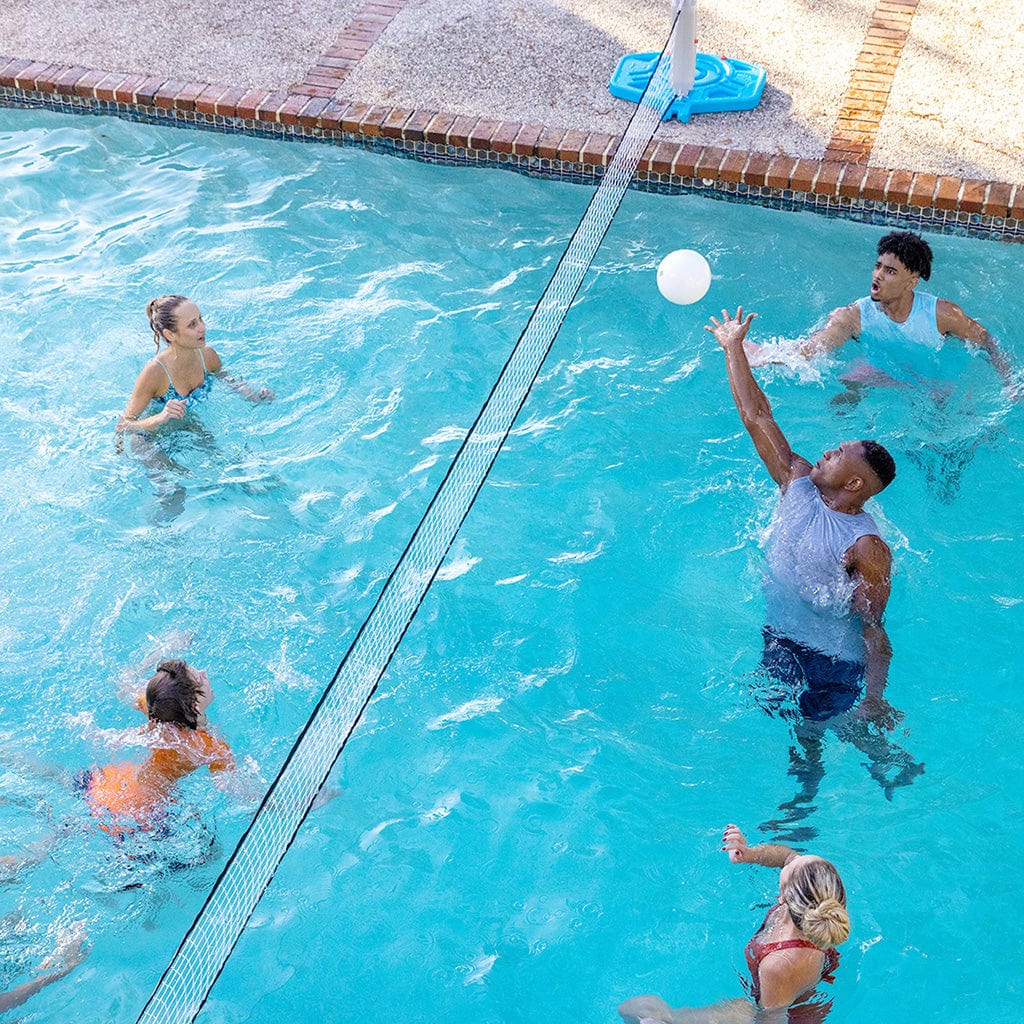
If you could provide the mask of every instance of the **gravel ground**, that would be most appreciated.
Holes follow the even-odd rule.
[[[365,0],[268,0],[259,4],[238,0],[215,0],[208,2],[153,0],[11,0],[0,4],[0,53],[9,56],[115,71],[276,90],[302,80],[306,71],[359,10]]]
[[[480,0],[415,0],[396,19],[338,92],[340,97],[432,109],[467,110],[490,117],[562,127],[621,132],[633,106],[610,96],[606,85],[619,59],[626,53],[661,50],[670,26],[669,4],[656,0],[509,0],[499,5]],[[758,0],[756,34],[742,12],[750,6],[735,2],[698,6],[698,50],[748,61],[767,68],[768,82],[760,108],[751,112],[695,116],[688,125],[667,122],[658,137],[820,158],[831,137],[833,123],[869,20],[874,0],[844,0],[835,16],[825,19],[800,0]],[[809,63],[806,53],[829,50],[827,59]]]
[[[1024,1],[1012,0],[921,0],[913,24],[913,31],[896,74],[890,100],[876,140],[873,161],[881,165],[942,170],[956,175],[1024,184],[1024,76],[1019,65],[1024,46]]]
[[[621,132],[632,106],[609,96],[606,84],[619,58],[626,53],[660,49],[667,33],[671,4],[658,0],[410,0],[339,89],[340,98],[611,132]],[[0,54],[60,63],[270,89],[287,89],[334,42],[363,4],[363,0],[289,0],[265,3],[139,0],[130,6],[116,0],[14,0],[0,7]],[[872,164],[1024,183],[1024,93],[1016,63],[1024,47],[1023,0],[921,0],[877,139]],[[688,125],[663,124],[658,137],[816,158],[824,153],[876,0],[717,0],[702,0],[697,9],[698,49],[750,61],[766,68],[769,80],[759,109],[735,114],[696,115]]]

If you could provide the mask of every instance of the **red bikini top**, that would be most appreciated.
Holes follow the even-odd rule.
[[[757,937],[763,932],[771,917],[782,905],[778,904],[769,910],[757,933],[750,939],[744,951],[746,960],[752,981],[752,994],[755,1000],[760,999],[759,967],[764,958],[775,951],[792,948],[807,948],[822,952],[824,956],[820,979],[831,984],[834,980],[834,973],[838,965],[839,957],[838,951],[833,948],[822,950],[809,940],[803,939],[790,939],[773,942],[760,942]]]

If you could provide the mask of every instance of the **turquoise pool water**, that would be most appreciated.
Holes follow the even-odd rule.
[[[757,830],[794,794],[788,724],[765,716],[750,698],[761,627],[759,539],[775,494],[736,420],[706,317],[741,302],[759,311],[758,336],[794,337],[830,308],[864,293],[879,228],[705,201],[629,194],[513,435],[332,780],[338,795],[309,818],[215,988],[200,1021],[350,1020],[613,1021],[619,1000],[649,990],[686,1005],[741,994],[742,947],[771,898],[774,876],[727,865],[716,840],[726,820]],[[9,190],[0,218],[0,409],[4,751],[69,770],[141,754],[124,694],[134,666],[172,634],[193,633],[187,656],[208,669],[217,695],[210,717],[247,763],[227,794],[193,777],[182,794],[229,851],[374,599],[526,320],[591,193],[499,172],[427,167],[365,153],[0,110],[0,170]],[[898,567],[887,623],[895,651],[888,696],[907,715],[893,738],[927,769],[888,801],[856,750],[831,738],[814,811],[797,823],[845,874],[854,919],[828,1020],[1017,1020],[1016,974],[999,957],[1021,943],[1007,858],[1019,840],[1022,527],[1014,492],[1021,472],[1022,409],[1007,402],[990,367],[948,347],[935,371],[952,391],[876,392],[856,406],[834,404],[836,377],[767,371],[768,391],[795,448],[813,457],[843,437],[876,436],[894,450],[901,473],[877,508]],[[2,889],[4,984],[16,982],[51,949],[57,927],[85,919],[94,949],[83,966],[18,1011],[25,1020],[134,1020],[224,860],[169,874],[116,860],[107,837],[70,828],[49,860]],[[164,290],[195,297],[226,366],[277,392],[274,404],[256,407],[217,387],[194,428],[160,442],[180,468],[162,471],[114,445],[113,425],[151,345],[142,309]],[[1023,361],[1024,277],[1017,248],[937,236],[933,290],[964,304]],[[2,854],[64,822],[85,820],[79,800],[18,762],[3,765]],[[664,252],[684,246],[705,251],[716,274],[710,295],[694,308],[671,307],[656,294],[653,271]]]

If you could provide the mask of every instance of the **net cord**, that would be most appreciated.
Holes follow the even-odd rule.
[[[198,1015],[322,787],[352,735],[474,503],[529,394],[563,322],[665,110],[674,99],[668,81],[673,27],[648,85],[628,123],[617,150],[529,320],[385,584],[263,798],[138,1017],[137,1024],[190,1024]],[[387,615],[389,598],[402,584],[421,538],[444,513],[435,513],[451,489],[460,487],[459,473],[481,443],[489,448],[482,471],[464,489],[467,495],[425,571],[421,571],[408,610],[386,645],[386,653],[378,660],[371,677],[363,675],[364,694],[356,697],[357,709],[340,728],[326,730],[334,750],[316,763],[315,785],[306,787],[299,804],[290,804],[285,793],[292,765],[300,763],[309,746],[316,752],[316,727],[331,714],[328,702],[343,675],[358,676],[363,645],[377,619]],[[235,882],[236,864],[246,867],[245,859],[263,821],[276,812],[289,811],[295,821],[249,892],[238,893],[239,885]],[[523,374],[525,379],[503,427],[489,431],[484,429],[505,381],[513,378],[537,323],[558,318]],[[592,225],[592,212],[599,209],[604,224]],[[196,962],[204,947],[220,946]],[[226,905],[228,911],[210,922],[211,915]],[[218,939],[218,923],[229,925]],[[586,256],[576,251],[586,245]],[[571,280],[562,287],[562,276]],[[560,285],[565,296],[557,297]]]

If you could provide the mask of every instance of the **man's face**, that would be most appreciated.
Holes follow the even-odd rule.
[[[899,299],[911,292],[918,283],[919,275],[908,270],[896,256],[890,253],[884,253],[877,258],[872,275],[870,298],[874,301],[881,303],[889,303]]]
[[[837,448],[825,452],[812,468],[810,475],[811,482],[818,487],[841,488],[853,477],[864,478],[866,465],[863,455],[863,445],[858,441],[849,441],[839,444]]]

